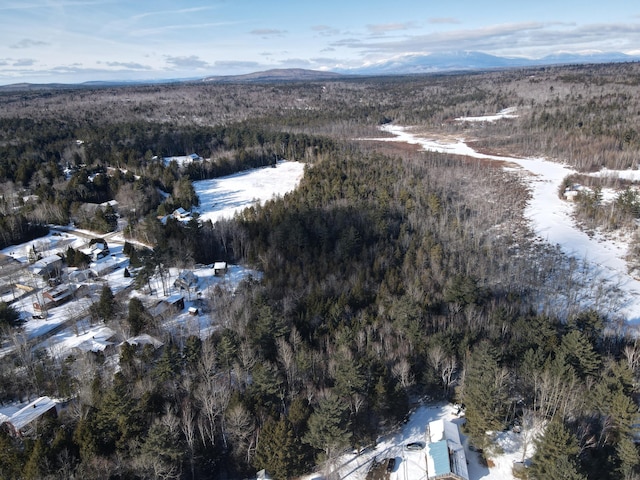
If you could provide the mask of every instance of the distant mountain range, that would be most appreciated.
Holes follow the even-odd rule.
[[[554,65],[615,63],[640,61],[640,55],[634,56],[618,52],[601,52],[585,54],[559,53],[536,59],[520,57],[502,57],[475,51],[455,51],[447,53],[439,53],[420,55],[409,55],[386,61],[356,68],[338,68],[331,71],[320,71],[294,68],[286,69],[275,69],[241,75],[217,76],[210,76],[198,79],[182,79],[134,81],[95,81],[76,84],[34,84],[24,83],[0,86],[0,91],[53,89],[66,88],[90,88],[127,85],[206,82],[204,83],[254,83],[333,80],[349,76],[367,76],[424,74],[444,72],[466,72]]]
[[[336,79],[344,76],[339,73],[328,71],[321,71],[292,68],[289,69],[275,69],[247,74],[242,75],[224,76],[215,76],[203,78],[202,81],[212,83],[256,83],[286,81],[303,81],[307,80],[311,81]]]
[[[447,53],[438,53],[422,55],[408,55],[391,60],[353,69],[335,69],[338,73],[361,75],[393,75],[482,70],[567,64],[614,63],[640,61],[640,56],[633,56],[618,52],[603,52],[584,54],[561,53],[550,55],[537,59],[532,59],[520,57],[502,57],[474,51],[456,51]]]

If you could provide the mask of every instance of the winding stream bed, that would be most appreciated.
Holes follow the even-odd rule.
[[[476,151],[461,139],[451,141],[429,138],[428,134],[416,133],[407,127],[389,124],[380,128],[394,137],[375,138],[376,141],[393,141],[419,145],[424,150],[488,160],[494,160],[505,164],[505,170],[520,174],[530,189],[531,197],[525,210],[525,216],[530,222],[534,233],[549,244],[559,246],[562,252],[587,266],[588,276],[585,294],[580,302],[584,308],[594,306],[595,298],[593,292],[600,286],[612,293],[616,300],[603,313],[612,318],[623,318],[631,325],[640,325],[640,282],[628,274],[625,258],[630,239],[612,239],[599,234],[589,235],[578,227],[572,217],[573,206],[570,202],[560,199],[557,192],[563,178],[576,171],[567,166],[541,158],[518,158],[484,154]],[[609,171],[607,174],[614,175],[618,173]]]

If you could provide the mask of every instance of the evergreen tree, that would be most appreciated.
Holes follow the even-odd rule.
[[[18,311],[12,306],[4,302],[0,302],[0,330],[4,331],[5,329],[14,327],[20,325],[20,315]]]
[[[197,363],[201,356],[202,350],[202,341],[199,336],[191,335],[186,339],[185,345],[183,349],[183,357],[187,365],[195,367]]]
[[[21,449],[17,447],[5,431],[0,431],[0,470],[2,478],[9,480],[17,479],[21,478],[21,470],[23,461],[22,456]]]
[[[532,464],[529,473],[529,477],[534,480],[582,480],[585,478],[577,471],[577,454],[579,450],[577,442],[574,436],[564,426],[560,420],[553,420],[546,428],[543,436],[535,442],[535,453],[532,460]]]
[[[148,474],[152,474],[154,478],[180,478],[181,466],[185,450],[180,441],[179,433],[179,429],[173,428],[159,420],[156,420],[149,429],[145,442],[142,447],[142,458]]]
[[[311,415],[308,422],[308,430],[302,440],[318,450],[322,451],[324,456],[322,460],[332,459],[337,454],[349,446],[352,434],[349,429],[349,424],[347,416],[348,412],[348,408],[341,399],[335,396],[331,396],[320,401],[318,408]]]
[[[137,336],[142,332],[147,324],[148,320],[148,315],[146,312],[141,300],[136,297],[132,297],[129,302],[127,320],[129,324],[131,336]]]
[[[258,469],[266,469],[269,474],[276,480],[284,480],[301,473],[302,462],[303,457],[301,453],[300,444],[295,437],[291,424],[285,418],[281,417],[279,421],[268,418],[260,432],[258,440],[254,462],[254,466]]]
[[[463,402],[466,406],[467,430],[472,441],[478,448],[485,448],[489,443],[485,432],[501,430],[507,403],[506,392],[506,380],[504,371],[498,364],[496,351],[487,342],[483,342],[472,352],[467,363],[464,384]]]
[[[573,366],[578,376],[583,379],[588,376],[594,376],[600,368],[601,362],[599,357],[589,339],[586,335],[577,330],[574,330],[563,336],[558,355],[564,355],[565,362]]]
[[[42,478],[47,471],[46,462],[47,453],[47,448],[45,440],[41,438],[36,439],[32,449],[28,454],[29,458],[25,464],[23,471],[23,478],[30,480],[36,480]]]
[[[640,467],[640,456],[637,447],[631,438],[627,437],[622,437],[616,447],[617,465],[616,472],[619,476],[618,478],[626,480],[634,480],[638,478]]]
[[[102,287],[99,302],[97,303],[96,310],[97,315],[105,322],[112,319],[115,313],[115,307],[114,296],[110,286],[106,284]]]
[[[181,360],[180,353],[177,346],[172,341],[163,347],[162,355],[160,357],[154,369],[154,375],[159,381],[164,382],[177,378],[181,365]]]

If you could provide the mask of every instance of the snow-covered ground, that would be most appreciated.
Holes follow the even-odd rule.
[[[262,203],[276,196],[281,196],[296,188],[304,172],[304,163],[282,160],[278,162],[276,169],[269,167],[249,170],[225,177],[193,182],[194,188],[200,200],[198,211],[202,220],[210,220],[214,223],[220,218],[232,218],[234,214],[249,206],[258,202]]]
[[[577,226],[572,217],[573,206],[571,202],[560,199],[557,192],[562,180],[568,175],[577,172],[568,166],[541,158],[517,158],[483,154],[476,151],[465,143],[463,139],[452,141],[431,138],[406,127],[391,124],[381,127],[384,131],[393,134],[393,138],[378,138],[374,140],[396,141],[419,145],[425,150],[489,160],[507,162],[505,169],[523,175],[530,188],[532,196],[526,208],[525,215],[530,221],[533,229],[540,238],[552,245],[558,245],[563,252],[587,266],[589,276],[587,284],[590,291],[582,297],[585,307],[594,306],[594,291],[608,290],[617,292],[614,303],[608,303],[606,313],[611,317],[615,316],[624,319],[632,326],[640,325],[640,281],[629,275],[625,259],[628,249],[630,239],[622,238],[612,238],[599,234],[588,235]],[[607,170],[599,174],[611,176],[616,175],[626,178],[640,178],[640,171],[615,171]],[[603,288],[597,289],[600,284]]]
[[[573,223],[571,203],[559,199],[557,193],[560,182],[574,170],[566,166],[539,158],[515,158],[482,154],[469,147],[463,140],[449,141],[431,139],[402,126],[386,125],[383,129],[395,137],[379,139],[419,144],[426,150],[506,162],[505,170],[522,175],[530,186],[532,195],[525,213],[537,235],[547,242],[558,245],[566,254],[586,261],[591,267],[592,281],[619,287],[624,297],[624,302],[619,311],[631,324],[640,324],[640,283],[628,275],[624,257],[627,247],[624,241],[617,241],[598,235],[588,236]],[[201,218],[214,220],[233,216],[239,209],[294,190],[303,175],[304,164],[283,161],[275,168],[269,167],[240,173],[227,177],[193,183],[201,203],[199,210]],[[378,439],[375,448],[347,455],[339,463],[339,477],[351,480],[364,480],[372,461],[395,457],[397,462],[390,480],[403,480],[411,460],[403,447],[409,442],[424,441],[426,425],[432,420],[445,417],[460,425],[464,420],[455,416],[451,405],[420,406],[410,417],[408,422],[394,432]],[[466,449],[470,480],[512,480],[511,466],[523,459],[522,436],[509,431],[498,434],[496,443],[503,451],[490,457],[494,465],[488,468],[480,464],[477,454]],[[95,343],[108,342],[110,332],[102,325],[92,326],[85,321],[46,340],[42,347],[49,348],[52,354],[62,356],[75,348],[89,348]],[[239,266],[230,266],[230,271],[222,280],[214,276],[211,267],[205,266],[194,270],[200,281],[200,290],[203,295],[217,285],[230,289],[249,274],[258,275]],[[185,311],[167,323],[167,328],[186,329],[205,335],[212,326],[208,316],[190,317],[186,311],[194,299],[186,298]],[[39,251],[55,252],[70,245],[76,248],[87,241],[70,233],[37,240]],[[47,320],[28,320],[26,329],[30,336],[38,336],[45,325],[62,321],[75,310],[71,303],[61,307]],[[106,279],[115,291],[127,288],[129,280],[124,278],[122,267]],[[26,245],[9,247],[2,252],[26,263]],[[640,178],[640,172],[607,172],[598,174]],[[172,269],[168,283],[172,285],[177,272]],[[498,118],[505,118],[514,112],[502,111]],[[158,282],[152,288],[161,293],[162,286]],[[28,300],[26,296],[22,305],[28,311]],[[115,254],[120,255],[118,247],[114,246]],[[158,299],[165,297],[160,293],[155,293]],[[321,473],[308,478],[321,478]],[[534,453],[528,450],[527,457]]]
[[[424,454],[424,450],[415,452],[405,450],[405,445],[414,442],[425,442],[426,426],[433,420],[444,419],[453,422],[461,428],[465,419],[455,414],[456,408],[450,404],[436,404],[438,405],[421,406],[413,411],[406,422],[394,432],[378,438],[375,446],[358,453],[349,453],[340,458],[336,469],[341,479],[348,480],[365,480],[374,461],[379,463],[389,458],[396,458],[396,463],[388,480],[401,480],[426,479],[423,459],[418,457]],[[488,467],[482,464],[477,453],[470,450],[465,436],[461,433],[461,439],[464,446],[468,465],[469,480],[506,480],[513,479],[512,468],[514,464],[523,460],[525,432],[518,434],[511,431],[505,431],[497,435],[496,442],[499,452],[489,456],[492,466]],[[319,472],[307,476],[305,480],[321,480],[324,472]],[[530,458],[534,451],[529,444],[525,457]]]
[[[517,117],[519,115],[515,114],[517,107],[510,107],[502,110],[495,115],[475,116],[458,117],[454,120],[461,122],[494,122],[501,119],[508,119]]]
[[[100,279],[83,282],[84,289],[91,292],[91,298],[84,296],[48,310],[46,320],[31,318],[34,311],[33,304],[47,287],[43,281],[29,274],[26,268],[15,274],[11,282],[23,283],[34,289],[34,293],[26,294],[13,303],[26,321],[23,331],[26,339],[36,339],[58,329],[71,318],[78,318],[77,322],[42,341],[35,347],[47,349],[52,355],[63,358],[75,350],[100,349],[101,345],[111,342],[114,332],[104,330],[104,326],[90,324],[88,309],[99,296],[102,285],[107,283],[115,294],[132,287],[133,277],[124,277],[124,269],[128,264],[128,258],[122,254],[125,239],[120,231],[100,237],[108,240],[111,253],[109,257],[98,261],[99,265],[111,262],[118,267],[108,274],[101,275]],[[276,168],[265,167],[211,180],[194,182],[194,187],[201,200],[199,211],[203,220],[231,217],[241,209],[289,192],[297,186],[304,172],[304,164],[298,162],[280,161]],[[227,274],[222,277],[214,275],[212,266],[197,266],[193,271],[200,281],[198,290],[185,295],[185,310],[166,323],[166,328],[206,337],[214,326],[212,314],[188,315],[188,308],[197,304],[200,298],[210,298],[215,287],[233,291],[241,281],[249,276],[259,278],[260,273],[238,265],[229,265]],[[53,230],[48,236],[20,245],[9,247],[1,251],[26,266],[28,253],[32,246],[42,255],[52,255],[65,252],[69,245],[75,249],[86,247],[89,239],[100,236],[92,232],[69,228]],[[165,285],[157,278],[151,281],[151,294],[131,293],[139,296],[147,304],[153,304],[181,291],[172,286],[179,273],[179,269],[169,269]],[[15,288],[0,300],[11,301],[19,290]],[[11,351],[13,345],[5,345],[0,351],[0,357]]]

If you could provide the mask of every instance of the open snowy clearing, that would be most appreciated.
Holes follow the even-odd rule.
[[[518,115],[514,112],[518,111],[516,107],[510,107],[502,110],[495,115],[475,116],[458,117],[454,120],[461,122],[494,122],[501,119],[505,119],[516,118]]]
[[[221,218],[231,218],[243,209],[257,203],[262,203],[277,196],[281,196],[296,188],[304,172],[304,163],[280,160],[275,168],[268,167],[250,170],[224,177],[209,180],[197,181],[193,183],[195,191],[199,198],[200,204],[198,211],[202,220],[210,220],[214,223]]]
[[[394,141],[420,145],[425,150],[501,162],[506,165],[505,169],[522,174],[530,189],[532,196],[528,203],[525,213],[538,237],[552,245],[558,245],[565,254],[578,260],[587,267],[589,278],[585,279],[588,289],[580,300],[582,306],[600,308],[611,318],[622,318],[632,326],[640,325],[640,281],[629,275],[625,259],[631,239],[606,237],[597,233],[591,236],[581,230],[572,219],[573,204],[558,197],[558,189],[563,179],[576,171],[565,165],[540,158],[519,158],[482,154],[468,146],[463,138],[452,142],[442,138],[434,139],[407,127],[389,124],[382,127],[383,131],[393,134],[392,138],[387,137],[373,139],[379,141]],[[640,171],[615,171],[607,170],[598,175],[618,176],[626,178],[640,178]],[[602,299],[597,294],[606,290],[613,292],[613,297]]]

